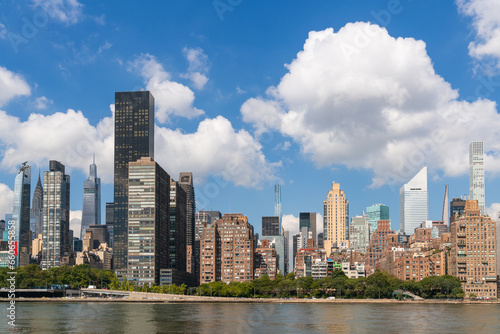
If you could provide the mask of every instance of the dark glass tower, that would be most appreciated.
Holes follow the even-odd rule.
[[[149,157],[154,159],[154,98],[149,91],[138,91],[136,92],[115,92],[115,141],[114,164],[114,224],[113,228],[114,236],[113,240],[114,248],[114,269],[127,269],[128,221],[128,162],[134,162],[143,157]]]
[[[262,218],[262,236],[278,236],[280,235],[279,226],[279,216],[267,216],[263,217]]]
[[[181,172],[179,178],[179,184],[186,193],[186,246],[189,251],[187,251],[187,271],[196,274],[195,270],[194,261],[194,251],[193,247],[195,240],[195,216],[196,210],[195,197],[195,193],[193,183],[193,177],[191,172]]]

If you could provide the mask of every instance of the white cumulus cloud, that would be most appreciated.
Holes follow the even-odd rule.
[[[14,73],[10,71],[4,67],[0,66],[0,107],[5,105],[9,101],[13,98],[17,96],[28,96],[32,93],[30,87],[21,75]]]
[[[75,24],[79,22],[84,18],[83,9],[84,5],[77,0],[32,0],[35,7],[39,7],[46,12],[49,17],[56,21],[69,25]]]
[[[199,90],[203,89],[205,85],[209,80],[207,74],[210,67],[208,57],[201,48],[190,48],[184,47],[183,52],[189,63],[188,72],[180,76],[191,80],[194,87]]]
[[[0,219],[4,219],[6,213],[7,214],[11,214],[13,211],[13,202],[14,192],[7,185],[0,183]]]
[[[130,63],[129,69],[133,71],[138,71],[141,76],[145,79],[147,90],[151,91],[155,99],[155,104],[157,109],[156,114],[156,118],[161,123],[166,123],[169,119],[170,115],[174,115],[190,119],[204,114],[204,111],[193,106],[195,96],[193,91],[188,87],[171,80],[171,75],[165,71],[163,67],[153,55],[146,54],[140,56]]]
[[[53,100],[51,100],[45,97],[46,96],[43,96],[36,98],[34,102],[33,103],[33,107],[36,109],[40,110],[47,109],[48,105],[53,103]]]
[[[468,143],[475,140],[484,140],[487,153],[488,171],[494,173],[500,172],[500,119],[494,102],[480,99],[474,102],[460,101],[458,91],[435,72],[424,42],[410,38],[395,38],[389,35],[386,29],[369,23],[357,22],[348,24],[337,32],[330,29],[310,32],[303,49],[290,64],[286,65],[288,71],[277,86],[269,87],[266,97],[249,98],[241,107],[244,121],[253,124],[257,134],[267,131],[279,131],[299,144],[303,153],[310,156],[318,167],[344,165],[350,168],[373,170],[372,186],[380,186],[388,183],[398,185],[412,177],[426,163],[434,173],[441,169],[447,176],[457,176],[467,172]]]
[[[487,58],[493,59],[497,67],[500,67],[500,1],[494,0],[456,0],[456,3],[460,12],[472,18],[472,22],[476,35],[475,40],[469,44],[469,52],[471,56],[479,60]]]

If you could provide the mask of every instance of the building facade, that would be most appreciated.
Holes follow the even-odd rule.
[[[101,224],[101,180],[97,176],[97,167],[95,163],[95,156],[94,160],[89,169],[89,175],[88,179],[84,181],[84,185],[83,204],[82,213],[81,230],[80,239],[83,239],[86,229],[91,225],[96,225]]]
[[[204,229],[200,244],[200,284],[217,281],[230,282],[237,281],[241,282],[246,281],[252,281],[254,273],[254,235],[253,228],[248,222],[248,218],[241,214],[225,214],[222,218]]]
[[[187,256],[186,234],[187,202],[187,194],[177,181],[170,179],[170,218],[168,242],[169,262],[169,268],[182,272],[186,272]]]
[[[316,248],[317,244],[317,219],[316,221],[317,214],[313,212],[303,212],[299,213],[299,228],[301,231],[302,227],[307,227],[310,232],[311,230],[312,236],[313,241],[314,239],[314,245]]]
[[[254,260],[254,279],[261,278],[266,274],[268,275],[271,280],[275,279],[277,272],[277,257],[276,250],[271,245],[269,240],[262,240],[260,247],[255,249]]]
[[[106,213],[105,211],[106,226],[108,230],[109,238],[109,247],[113,249],[114,229],[114,203],[106,203]]]
[[[369,245],[370,241],[371,229],[371,225],[369,222],[369,217],[365,216],[357,216],[351,218],[351,222],[349,226],[349,245],[352,250],[358,252],[365,253]]]
[[[19,170],[15,179],[13,207],[12,221],[14,222],[14,237],[13,244],[15,245],[17,256],[15,256],[15,267],[28,265],[31,257],[30,250],[31,246],[30,227],[30,207],[31,185],[31,167],[25,163],[23,163]]]
[[[326,200],[323,203],[324,246],[328,254],[331,252],[332,247],[336,247],[342,243],[345,243],[348,239],[349,208],[349,204],[344,192],[340,188],[340,184],[333,182],[332,185],[332,189],[327,194]]]
[[[485,198],[484,157],[484,142],[472,142],[469,146],[469,172],[470,194],[470,199],[478,201],[479,209],[481,214],[484,214],[485,206]]]
[[[59,267],[63,262],[63,257],[69,256],[71,251],[71,242],[69,238],[70,208],[70,176],[65,174],[65,166],[57,161],[49,161],[49,171],[44,172],[44,178],[43,213],[43,238],[41,266],[43,270],[47,270],[53,267]]]
[[[154,161],[154,99],[151,93],[147,91],[140,91],[138,92],[115,92],[115,99],[114,168],[114,251],[114,269],[127,269],[128,221],[128,167],[129,162],[134,162],[143,157],[151,157]]]
[[[280,235],[280,220],[278,216],[266,216],[262,217],[262,235],[265,236],[276,236]]]
[[[150,285],[154,284],[159,285],[160,279],[160,270],[168,267],[169,200],[170,178],[166,171],[149,157],[145,157],[134,162],[130,162],[128,170],[129,175],[128,196],[128,202],[129,210],[128,214],[127,279],[141,286],[145,284]]]
[[[466,297],[482,297],[497,298],[497,267],[496,222],[489,217],[481,214],[477,200],[467,200],[465,207],[464,214],[451,224],[451,255],[450,259],[451,263],[449,270],[451,275],[458,277],[462,282],[462,287],[465,293]]]
[[[368,222],[370,223],[371,227],[371,235],[376,230],[377,226],[379,220],[388,220],[390,219],[389,214],[389,207],[384,205],[385,204],[373,204],[375,205],[368,206],[366,209],[366,214],[368,217]]]
[[[427,180],[427,167],[423,167],[407,184],[404,184],[400,189],[400,228],[401,232],[411,235],[413,234],[415,229],[424,221],[428,220],[428,203]]]
[[[35,216],[35,235],[42,234],[43,224],[43,188],[39,171],[38,181],[34,191],[32,202],[31,212],[31,216]]]
[[[186,271],[190,273],[195,274],[195,265],[194,263],[195,259],[194,257],[195,253],[194,249],[195,237],[195,217],[196,209],[195,192],[193,184],[193,176],[191,172],[182,172],[179,176],[179,185],[182,187],[186,194],[186,228],[185,226],[186,234]]]

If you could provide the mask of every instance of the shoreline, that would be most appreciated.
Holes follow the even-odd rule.
[[[162,296],[159,298],[156,296],[139,296],[131,298],[95,298],[91,297],[81,298],[17,298],[13,299],[16,303],[31,302],[70,303],[155,303],[159,304],[170,303],[202,303],[206,304],[215,303],[251,303],[266,304],[270,303],[275,304],[319,303],[322,304],[326,303],[331,304],[466,304],[485,305],[500,304],[500,301],[444,300],[421,300],[417,301],[409,300],[383,299],[337,299],[333,300],[323,299],[303,299],[251,298],[216,297],[180,296],[172,295]],[[5,298],[0,298],[0,303],[9,303],[11,299]]]

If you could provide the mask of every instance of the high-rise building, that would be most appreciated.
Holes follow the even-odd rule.
[[[279,221],[280,225],[279,231],[281,232],[281,217],[282,213],[281,198],[281,186],[279,185],[275,185],[275,216],[279,217]]]
[[[451,237],[450,274],[460,279],[466,297],[484,297],[497,298],[497,272],[496,267],[497,263],[496,224],[490,217],[481,214],[477,200],[470,200],[466,202],[464,214],[451,224]]]
[[[300,233],[299,234],[293,235],[292,256],[292,267],[293,271],[295,271],[295,267],[294,269],[295,263],[296,260],[295,260],[297,252],[300,248],[297,246],[299,245]]]
[[[83,206],[82,213],[81,230],[80,239],[84,238],[86,229],[91,225],[97,225],[101,224],[101,180],[97,176],[97,167],[95,163],[95,155],[94,160],[89,169],[89,177],[84,183]]]
[[[367,216],[357,216],[351,218],[351,222],[349,226],[349,247],[354,251],[358,252],[365,253],[369,245],[371,232],[371,225]]]
[[[255,249],[254,260],[254,279],[261,278],[266,274],[268,275],[271,280],[274,280],[277,273],[277,254],[275,249],[271,245],[269,240],[262,240],[261,245]]]
[[[43,188],[39,171],[38,181],[34,191],[32,202],[31,215],[35,217],[35,235],[37,236],[42,233],[43,215]]]
[[[313,212],[302,212],[300,213],[299,214],[299,231],[300,229],[301,231],[302,227],[307,227],[310,232],[311,230],[314,247],[318,246],[317,245],[317,238],[316,240],[317,232],[317,222],[316,220],[317,214]]]
[[[376,267],[376,261],[380,258],[388,243],[387,236],[391,234],[396,236],[394,231],[390,227],[390,220],[379,220],[377,228],[373,234],[372,234],[367,252],[365,256],[365,262],[367,265],[367,272],[373,273]]]
[[[282,234],[277,236],[263,236],[262,235],[261,240],[268,240],[271,246],[276,250],[278,263],[277,261],[277,267],[280,273],[285,276],[287,275],[285,261],[286,263],[285,248],[285,238]]]
[[[166,171],[149,157],[145,157],[134,162],[130,162],[128,170],[129,176],[128,199],[129,208],[128,219],[128,252],[127,256],[128,262],[127,279],[137,284],[159,285],[160,279],[160,270],[168,268],[169,198],[170,178]]]
[[[63,256],[68,256],[71,250],[71,242],[69,238],[70,190],[70,176],[65,174],[65,166],[57,161],[49,161],[49,171],[44,172],[44,178],[43,213],[43,234],[42,257],[41,266],[43,270],[47,270],[53,267],[60,267]]]
[[[179,183],[170,178],[170,213],[169,236],[168,240],[169,264],[168,268],[183,272],[186,272],[186,253],[187,255],[186,238],[187,196],[186,193]]]
[[[448,185],[445,185],[445,192],[443,205],[442,216],[442,220],[445,225],[449,227],[450,223],[449,218],[450,220],[449,213],[449,202]]]
[[[200,244],[200,283],[208,283],[216,281],[230,282],[237,281],[252,281],[254,273],[254,238],[253,227],[248,222],[248,218],[241,214],[225,214],[222,218],[204,229]]]
[[[389,207],[383,204],[373,204],[375,205],[368,206],[366,209],[366,214],[368,218],[368,222],[370,223],[371,227],[371,235],[375,231],[378,225],[378,221],[381,220],[389,220]]]
[[[317,237],[318,243],[318,248],[324,248],[324,240],[323,235],[325,234],[321,233],[318,233]]]
[[[414,230],[424,221],[428,220],[428,203],[427,180],[427,167],[423,167],[407,184],[404,184],[400,189],[400,231],[410,235],[414,234]]]
[[[17,249],[17,256],[15,256],[15,267],[29,265],[30,256],[31,240],[29,233],[30,229],[30,206],[31,184],[31,167],[25,162],[21,166],[15,179],[13,209],[12,219],[14,222],[14,242]]]
[[[348,240],[349,207],[348,201],[343,190],[340,189],[340,184],[333,182],[332,185],[332,189],[327,194],[326,199],[323,203],[324,245],[328,255],[330,254],[332,247],[336,247]]]
[[[279,217],[277,216],[268,216],[266,217],[262,217],[262,235],[265,236],[276,236],[280,235],[280,229],[279,231],[280,224]]]
[[[114,228],[114,203],[106,203],[106,213],[105,211],[106,226],[108,230],[109,236],[109,247],[113,248]]]
[[[483,142],[472,142],[469,146],[469,173],[470,195],[470,199],[478,201],[479,209],[481,214],[484,214],[485,206],[485,191],[484,150],[484,146]]]
[[[195,240],[195,217],[196,209],[195,192],[193,184],[193,176],[191,172],[181,172],[179,176],[179,185],[182,187],[186,194],[186,210],[187,208],[186,217],[186,254],[186,271],[195,274],[195,267],[194,263],[195,259],[195,252],[193,248]]]
[[[466,200],[465,200],[461,198],[453,198],[451,202],[450,203],[450,224],[456,220],[455,216],[458,215],[459,218],[463,213],[465,209]]]
[[[154,98],[149,91],[141,91],[137,92],[115,92],[115,127],[114,174],[114,269],[127,269],[128,205],[128,166],[129,162],[134,162],[143,157],[150,157],[154,161]]]

